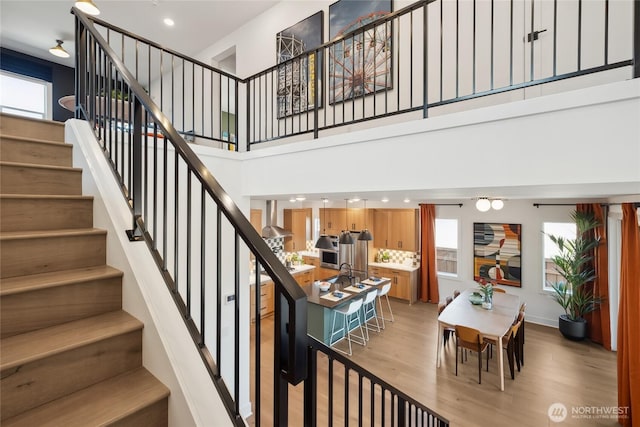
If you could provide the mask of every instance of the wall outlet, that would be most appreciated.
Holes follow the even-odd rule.
[[[226,295],[225,300],[226,304],[229,304],[234,302],[235,300],[235,294],[229,294],[231,295]]]

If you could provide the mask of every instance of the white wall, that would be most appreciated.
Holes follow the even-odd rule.
[[[169,425],[179,427],[194,425],[205,426],[223,426],[232,424],[186,328],[165,285],[161,275],[144,242],[129,242],[124,230],[131,229],[131,214],[119,187],[113,179],[113,175],[87,123],[79,120],[68,120],[65,130],[65,140],[74,145],[74,166],[83,168],[83,194],[94,196],[94,226],[108,231],[107,252],[107,263],[123,271],[123,309],[143,322],[143,365],[172,391],[169,400]]]
[[[399,124],[243,153],[246,162],[242,179],[245,193],[255,196],[278,194],[325,194],[333,192],[352,192],[421,190],[426,200],[441,190],[477,189],[475,196],[482,196],[482,189],[496,187],[505,191],[504,197],[520,197],[530,188],[536,188],[536,197],[575,197],[580,195],[601,196],[639,193],[640,128],[637,119],[640,115],[640,81],[636,79],[555,95]],[[346,159],[352,160],[352,167],[340,168],[339,163]]]
[[[460,219],[460,279],[440,279],[442,298],[455,290],[472,286],[473,222],[505,222],[523,224],[522,289],[513,289],[528,305],[527,316],[530,321],[555,326],[561,309],[542,289],[542,222],[566,221],[571,207],[532,207],[535,201],[563,198],[578,200],[640,200],[640,129],[637,119],[640,115],[640,81],[628,81],[582,90],[418,121],[237,154],[242,160],[242,193],[247,196],[271,196],[286,201],[291,195],[304,194],[310,199],[302,205],[318,207],[320,196],[329,193],[355,194],[370,191],[387,191],[391,194],[401,194],[405,190],[421,190],[423,200],[451,202],[440,194],[466,192],[480,196],[494,188],[500,188],[508,199],[502,211],[477,212],[471,199],[462,200],[464,207],[438,207],[437,216]],[[400,202],[385,204],[370,199],[367,207],[408,207]],[[338,169],[338,159],[353,159],[354,168]],[[252,201],[251,208],[264,208],[261,201]],[[279,209],[294,206],[287,201],[279,203]],[[335,201],[329,207],[343,207]]]
[[[436,208],[436,214],[438,218],[458,219],[459,226],[458,278],[438,277],[441,302],[455,290],[462,290],[478,286],[473,280],[473,223],[478,222],[501,223],[514,223],[522,225],[521,267],[522,279],[520,288],[503,286],[509,293],[517,294],[523,302],[527,302],[527,321],[557,327],[558,315],[564,313],[561,307],[551,299],[551,293],[543,290],[543,236],[542,231],[544,222],[569,222],[572,206],[548,206],[536,208],[531,200],[507,200],[503,209],[498,211],[479,212],[471,201],[460,208],[456,206],[441,206]]]

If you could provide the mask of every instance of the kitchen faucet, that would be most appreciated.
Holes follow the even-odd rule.
[[[339,276],[342,270],[342,267],[346,265],[347,266],[349,270],[348,271],[349,273],[348,278],[351,279],[353,278],[352,269],[352,268],[351,264],[345,262],[341,264],[338,271]]]

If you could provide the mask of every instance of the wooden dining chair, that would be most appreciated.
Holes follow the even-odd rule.
[[[449,338],[456,332],[453,328],[445,327],[443,330],[443,336],[442,338],[445,346],[448,342]],[[446,307],[446,303],[439,303],[438,308],[438,317]]]
[[[525,322],[524,320],[525,316],[526,302],[521,305],[520,311],[516,320],[516,323],[519,319],[521,323],[519,328],[518,333],[515,338],[515,344],[518,350],[519,360],[520,365],[524,366],[524,353],[525,331]]]
[[[515,370],[514,365],[516,365],[518,372],[520,372],[521,366],[519,357],[519,350],[515,340],[522,322],[520,316],[514,323],[509,330],[501,339],[500,347],[506,351],[512,381],[515,379]],[[483,339],[490,345],[489,354],[491,356],[493,346],[497,346],[498,344],[496,340],[485,338]]]
[[[455,326],[456,344],[456,377],[458,373],[458,367],[459,349],[467,349],[478,353],[478,376],[479,384],[481,384],[481,375],[482,353],[486,351],[489,344],[484,339],[481,333],[476,329],[458,325]],[[487,372],[488,370],[488,354],[487,352]]]

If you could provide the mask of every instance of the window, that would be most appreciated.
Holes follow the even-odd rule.
[[[576,224],[572,222],[565,223],[547,222],[543,224],[544,237],[543,244],[543,260],[543,289],[551,289],[550,284],[566,280],[557,272],[555,263],[553,262],[551,258],[559,253],[556,245],[552,242],[548,236],[550,234],[563,237],[566,239],[576,239]]]
[[[439,274],[453,275],[457,277],[458,243],[458,220],[454,219],[441,219],[437,218],[435,224],[436,236],[435,240],[436,248],[436,268]]]
[[[52,87],[51,83],[42,80],[2,71],[0,74],[0,111],[7,113],[28,117],[46,119],[52,119],[51,109]]]

